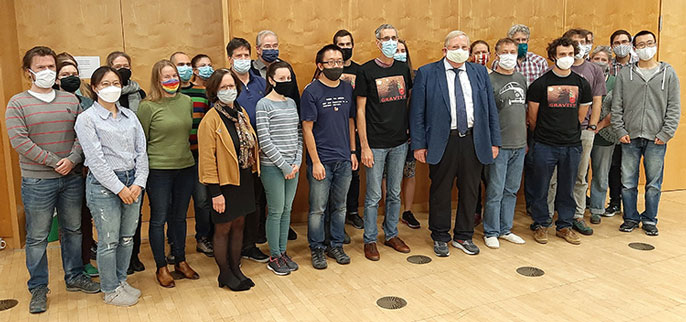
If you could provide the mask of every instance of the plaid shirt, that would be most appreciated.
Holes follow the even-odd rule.
[[[518,60],[515,70],[520,73],[526,78],[528,86],[545,73],[549,68],[548,63],[546,59],[532,52],[527,52],[525,58],[521,61]],[[492,69],[495,69],[498,62],[495,60],[492,65]]]
[[[612,59],[610,69],[610,75],[617,76],[620,71],[622,68],[634,63],[638,61],[639,60],[637,56],[632,54],[630,58],[628,63],[624,64],[617,62],[616,58]]]

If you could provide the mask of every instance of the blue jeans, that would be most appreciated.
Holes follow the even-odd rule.
[[[54,213],[56,209],[62,235],[60,243],[63,268],[65,272],[65,281],[69,282],[83,273],[83,264],[81,258],[81,244],[82,240],[81,227],[81,210],[84,191],[83,187],[84,182],[80,174],[69,174],[60,178],[44,179],[22,177],[21,192],[26,218],[26,263],[30,276],[27,289],[31,290],[37,287],[48,285],[49,274],[46,249],[48,236],[50,232]]]
[[[403,143],[393,148],[372,149],[374,163],[372,167],[366,169],[366,191],[364,207],[364,243],[372,243],[377,241],[378,230],[377,226],[378,206],[382,192],[381,187],[385,167],[387,172],[386,183],[387,190],[385,201],[385,219],[383,225],[385,240],[390,240],[398,235],[397,225],[399,220],[400,202],[400,196],[404,164],[407,154],[407,143]]]
[[[194,172],[195,178],[194,189],[192,195],[194,205],[195,223],[195,228],[196,232],[195,237],[198,242],[202,238],[212,239],[212,225],[210,219],[210,203],[207,191],[207,187],[201,183],[198,178],[197,163],[194,167]]]
[[[275,258],[279,257],[282,253],[286,252],[292,205],[297,189],[299,173],[296,174],[295,178],[286,180],[281,169],[274,166],[262,166],[260,175],[262,184],[265,192],[268,212],[265,225],[265,230],[271,257]]]
[[[309,204],[310,208],[308,218],[308,240],[310,249],[325,249],[327,245],[324,244],[325,238],[325,217],[324,213],[328,209],[331,221],[330,228],[330,247],[342,247],[345,233],[344,230],[346,210],[346,202],[348,191],[352,178],[352,167],[350,161],[337,161],[323,164],[325,171],[325,178],[322,180],[315,179],[312,174],[312,165],[308,165],[307,169],[309,185]]]
[[[484,229],[484,233],[486,237],[495,237],[505,235],[510,233],[513,223],[514,212],[517,198],[517,193],[520,187],[526,148],[518,149],[501,149],[493,164],[485,166],[485,174],[487,182],[486,189],[486,199],[483,217]]]
[[[608,179],[614,151],[616,145],[604,146],[594,145],[591,154],[591,161],[592,173],[590,197],[590,210],[591,214],[601,215],[605,213],[605,209],[608,186]]]
[[[169,221],[168,229],[173,231],[169,234],[172,254],[178,264],[185,260],[186,216],[192,193],[194,189],[194,183],[196,176],[194,172],[194,166],[182,169],[166,170],[150,169],[147,185],[147,190],[150,206],[150,214],[149,237],[154,259],[158,269],[167,265],[165,257],[164,226]]]
[[[119,196],[101,185],[93,175],[89,174],[86,180],[86,201],[91,212],[98,235],[97,260],[102,291],[106,293],[113,292],[120,283],[127,280],[127,269],[129,265],[133,248],[133,238],[139,221],[139,209],[142,198],[142,192],[135,202],[129,205],[123,203]],[[114,171],[121,182],[128,187],[134,183],[135,177],[135,170]]]
[[[557,190],[555,198],[555,207],[559,213],[556,223],[557,230],[571,227],[576,205],[573,192],[575,182],[582,151],[582,146],[551,146],[536,141],[533,146],[532,157],[533,172],[526,184],[530,184],[532,195],[531,210],[535,227],[540,226],[549,227],[551,223],[547,201],[550,181],[557,166]]]
[[[666,144],[662,145],[657,145],[653,141],[642,138],[632,139],[630,144],[622,144],[622,163],[621,167],[622,177],[622,199],[624,207],[624,221],[640,222],[652,224],[657,224],[657,215],[659,202],[661,194],[661,187],[663,180],[664,158],[666,150]],[[640,162],[642,155],[646,179],[645,190],[645,211],[639,214],[637,208],[639,170]]]

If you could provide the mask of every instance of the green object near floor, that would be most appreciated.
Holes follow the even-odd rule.
[[[53,242],[58,240],[59,238],[59,224],[56,216],[53,216],[53,219],[51,229],[48,238],[48,242]]]

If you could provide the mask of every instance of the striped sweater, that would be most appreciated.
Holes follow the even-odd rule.
[[[190,97],[193,105],[193,122],[189,138],[191,151],[197,161],[198,149],[197,131],[201,120],[209,109],[209,103],[206,95],[206,91],[204,86],[192,85],[185,88],[181,88],[180,92]]]
[[[18,152],[22,177],[31,178],[60,178],[60,174],[54,171],[59,160],[66,157],[75,165],[75,169],[79,169],[78,165],[83,161],[83,155],[74,130],[74,123],[81,110],[79,102],[74,94],[61,91],[55,91],[55,98],[49,103],[40,100],[31,95],[27,90],[14,96],[9,100],[5,114],[7,130],[11,145]]]
[[[302,152],[303,142],[299,119],[296,104],[292,99],[288,98],[284,101],[273,101],[265,97],[259,100],[256,106],[256,118],[257,134],[261,150],[260,157],[261,166],[275,166],[280,168],[285,175],[292,173],[292,165],[296,165],[300,166],[302,159]]]

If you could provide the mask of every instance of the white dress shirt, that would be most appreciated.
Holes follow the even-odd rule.
[[[467,118],[467,127],[472,129],[474,120],[474,108],[472,96],[472,88],[466,69],[466,63],[457,69],[460,69],[460,82],[465,103]],[[451,130],[457,129],[456,101],[455,96],[455,72],[449,62],[444,58],[444,65],[446,72],[446,77],[448,88],[450,103],[451,126]]]

